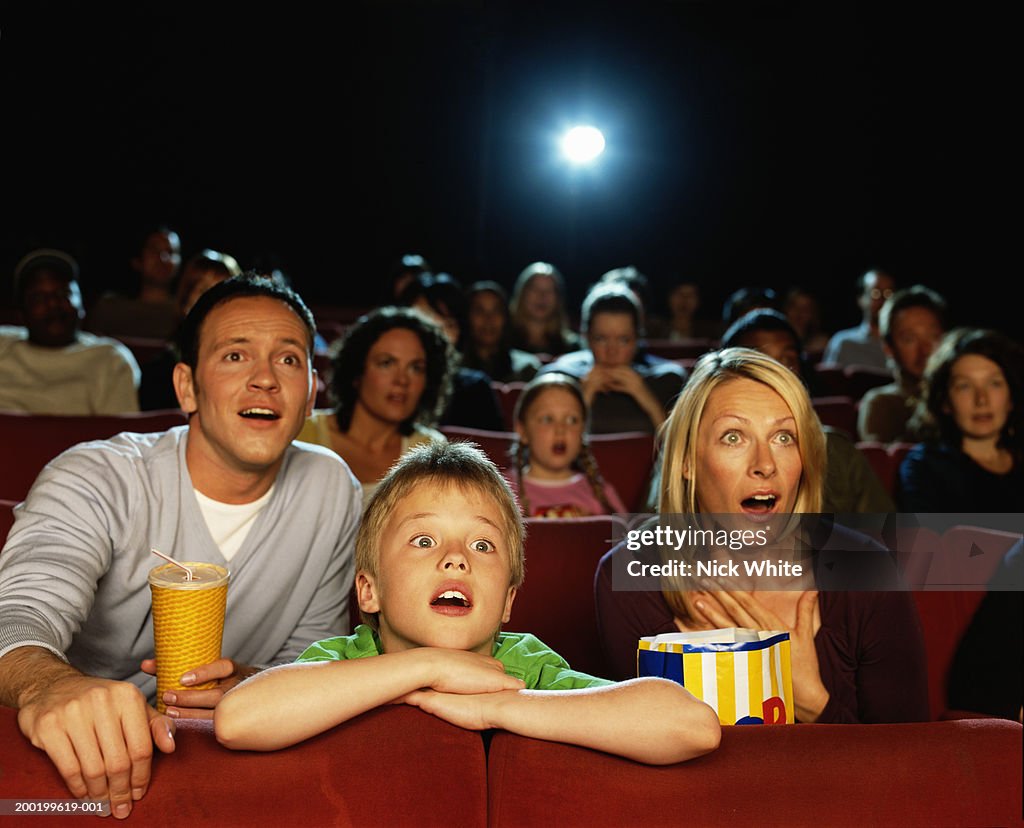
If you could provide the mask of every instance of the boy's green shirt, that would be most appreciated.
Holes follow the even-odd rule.
[[[492,655],[503,664],[506,673],[523,681],[527,689],[546,690],[565,690],[605,686],[615,682],[572,670],[564,659],[531,634],[502,632],[498,635]],[[358,625],[353,635],[333,637],[316,642],[308,647],[297,659],[297,663],[347,660],[381,655],[381,646],[377,634],[367,625]]]

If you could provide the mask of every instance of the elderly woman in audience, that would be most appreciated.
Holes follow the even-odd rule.
[[[540,369],[541,364],[537,356],[509,346],[509,313],[506,293],[498,283],[491,281],[478,281],[467,290],[468,308],[468,330],[463,345],[463,366],[481,371],[494,381],[506,383],[531,380]]]
[[[799,722],[894,722],[927,720],[929,712],[923,642],[914,603],[907,592],[816,591],[836,575],[827,564],[844,554],[844,562],[891,572],[889,555],[869,538],[812,517],[796,518],[822,511],[826,442],[806,390],[792,370],[758,351],[733,347],[702,356],[664,428],[664,463],[659,506],[662,521],[674,513],[684,526],[727,525],[762,530],[776,540],[761,553],[774,555],[786,546],[808,562],[811,578],[707,582],[679,576],[662,577],[660,592],[612,589],[612,570],[624,570],[634,554],[622,543],[602,558],[595,584],[600,633],[616,679],[635,674],[637,641],[645,635],[733,627],[790,631],[794,705]],[[712,546],[689,553],[714,558],[730,554],[728,549]],[[824,538],[823,525],[832,531]]]
[[[827,456],[823,511],[837,513],[887,513],[895,510],[894,503],[864,456],[858,449],[850,437],[840,430],[825,425],[826,451]],[[777,360],[795,373],[805,384],[806,366],[801,341],[790,323],[780,312],[768,309],[757,309],[748,313],[735,322],[722,337],[722,347],[746,347],[760,351]]]
[[[511,331],[510,342],[512,347],[532,353],[541,353],[556,356],[578,349],[582,345],[579,336],[571,330],[565,306],[565,290],[563,276],[553,265],[543,262],[535,262],[526,267],[519,275],[515,283],[510,305],[511,313]]]
[[[342,456],[363,486],[364,505],[385,473],[400,456],[414,446],[433,440],[444,440],[444,436],[432,428],[447,399],[453,358],[451,346],[438,326],[416,310],[386,306],[360,318],[332,353],[331,391],[337,407],[314,411],[297,439],[325,446]]]
[[[1021,346],[998,332],[980,329],[957,329],[947,334],[927,362],[923,407],[918,411],[925,428],[932,428],[936,437],[913,448],[901,464],[899,501],[903,510],[910,512],[1024,512],[1024,365]]]
[[[654,432],[664,422],[668,408],[685,382],[685,372],[678,364],[646,354],[639,349],[639,341],[643,333],[643,312],[636,295],[622,284],[604,283],[593,287],[583,302],[582,325],[589,349],[565,355],[543,368],[542,372],[557,371],[580,379],[587,405],[591,408],[591,433],[610,433],[636,431]]]

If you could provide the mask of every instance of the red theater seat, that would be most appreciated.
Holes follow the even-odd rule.
[[[35,415],[16,412],[0,412],[0,453],[4,458],[4,472],[0,476],[0,498],[18,501],[23,500],[38,474],[47,463],[67,448],[84,441],[108,438],[123,431],[140,432],[163,431],[187,422],[185,415],[178,409],[131,414],[102,416],[59,416]]]
[[[2,550],[14,521],[13,509],[17,505],[17,501],[0,499],[0,550]]]
[[[135,804],[130,820],[144,826],[220,825],[333,826],[474,826],[481,828],[486,824],[486,768],[483,744],[479,733],[464,730],[411,707],[385,705],[290,749],[263,753],[226,750],[217,743],[208,723],[179,722],[174,754],[155,756],[151,786],[145,797]],[[0,707],[0,799],[68,799],[70,795],[45,753],[36,749],[18,732],[15,710]],[[79,824],[78,818],[35,816],[26,825]]]
[[[861,441],[856,444],[858,449],[863,453],[890,496],[895,497],[898,491],[899,471],[900,464],[913,445],[909,443],[896,443],[888,445],[876,442]]]
[[[1015,722],[991,719],[933,723],[876,725],[725,726],[720,747],[712,754],[681,764],[653,768],[599,752],[497,732],[488,755],[489,826],[549,825],[555,812],[560,823],[584,826],[717,826],[772,825],[887,826],[1020,825],[1021,815],[1021,725]]]
[[[507,430],[511,432],[515,431],[514,422],[514,411],[516,403],[526,383],[517,381],[508,383],[492,382],[491,386],[498,398],[504,423]]]
[[[608,676],[597,628],[593,582],[599,560],[611,547],[614,538],[622,536],[626,528],[625,522],[614,516],[553,519],[531,519],[527,521],[526,560],[526,580],[516,597],[510,622],[505,627],[512,632],[531,632],[565,658],[574,669],[600,676]]]
[[[830,396],[812,398],[812,405],[822,424],[842,430],[852,439],[856,440],[857,428],[857,411],[854,401],[848,396]]]

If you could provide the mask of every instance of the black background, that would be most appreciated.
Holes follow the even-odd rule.
[[[465,283],[489,277],[508,285],[530,260],[551,260],[565,272],[574,300],[607,268],[634,263],[661,289],[683,277],[701,282],[712,315],[730,290],[745,284],[805,285],[821,296],[831,329],[856,322],[853,279],[871,265],[889,268],[901,284],[923,282],[943,291],[954,305],[956,323],[996,326],[1016,336],[1017,260],[1010,258],[1010,160],[1017,152],[1007,132],[1012,107],[1010,23],[1002,6],[832,2],[414,3],[382,2],[256,6],[173,3],[114,9],[101,4],[41,2],[0,11],[0,73],[4,105],[0,289],[8,302],[11,270],[19,257],[40,243],[64,247],[80,259],[89,298],[124,276],[140,223],[163,220],[180,229],[185,255],[207,245],[233,253],[244,266],[280,266],[312,303],[373,305],[379,300],[386,271],[400,253],[415,250]],[[597,168],[573,174],[556,158],[555,141],[560,130],[581,118],[604,128],[610,146]]]

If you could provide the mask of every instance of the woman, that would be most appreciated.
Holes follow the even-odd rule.
[[[919,411],[922,426],[937,431],[936,439],[914,446],[900,468],[900,503],[905,512],[1024,512],[1024,376],[1024,356],[1019,345],[996,331],[977,329],[960,329],[949,332],[929,359],[924,374],[924,410]]]
[[[540,369],[541,363],[536,356],[509,346],[509,314],[506,293],[498,283],[491,281],[480,281],[471,285],[466,294],[468,301],[468,328],[463,347],[463,365],[468,368],[481,371],[493,381],[505,383],[530,381]]]
[[[906,592],[818,592],[797,581],[785,592],[780,581],[754,582],[752,590],[728,589],[742,581],[722,581],[718,590],[684,577],[662,579],[662,592],[612,590],[612,570],[621,571],[632,555],[623,544],[601,559],[596,586],[599,629],[616,678],[635,673],[637,638],[662,633],[738,626],[790,632],[794,701],[797,719],[806,722],[886,722],[927,720],[928,708],[924,653],[917,613]],[[744,348],[732,348],[702,356],[664,428],[664,466],[659,503],[662,521],[675,513],[684,524],[730,523],[790,539],[795,550],[816,539],[811,521],[792,530],[794,515],[821,511],[824,484],[825,440],[805,389],[794,373],[764,354]],[[883,550],[867,538],[834,526],[830,538],[808,557],[815,585],[827,585],[837,554],[848,554],[843,564],[889,562]],[[779,540],[760,551],[773,555],[786,544]],[[728,552],[712,546],[706,553],[712,558]]]
[[[542,262],[535,262],[524,269],[517,278],[510,303],[512,328],[511,335],[511,346],[530,353],[541,353],[556,356],[578,349],[581,345],[581,339],[570,328],[565,306],[565,293],[563,276],[553,265]]]
[[[394,462],[412,446],[445,437],[431,427],[444,407],[450,385],[452,349],[439,327],[414,309],[385,307],[360,318],[332,354],[331,392],[337,407],[314,412],[297,439],[329,447],[344,459],[363,486],[364,506],[377,484]]]
[[[824,426],[827,455],[823,511],[833,513],[888,513],[895,510],[894,504],[865,457],[844,431]],[[756,309],[741,317],[724,333],[721,344],[723,348],[745,347],[760,351],[777,360],[796,374],[806,386],[806,376],[812,373],[806,366],[802,343],[795,329],[780,312],[769,309]]]
[[[591,433],[617,433],[635,431],[654,433],[664,421],[669,406],[685,382],[685,373],[679,365],[641,352],[637,346],[643,331],[643,313],[636,295],[622,284],[597,284],[588,294],[582,306],[582,326],[590,348],[563,356],[543,368],[541,373],[556,372],[568,374],[580,380],[587,405],[591,408]]]

